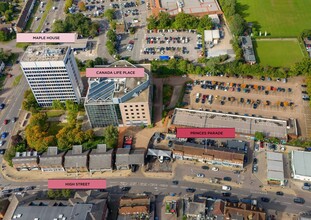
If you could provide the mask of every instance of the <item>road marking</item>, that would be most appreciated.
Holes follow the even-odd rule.
[[[179,187],[176,185],[171,185],[170,187],[175,188]]]
[[[168,187],[168,185],[166,184],[159,184],[160,187]]]

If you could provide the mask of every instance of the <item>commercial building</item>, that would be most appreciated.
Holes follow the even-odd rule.
[[[218,30],[204,30],[204,40],[207,44],[208,43],[218,44],[218,42],[220,39],[220,31]]]
[[[6,220],[13,219],[28,220],[32,219],[37,220],[46,220],[50,219],[67,220],[71,219],[88,220],[106,220],[108,215],[107,200],[107,193],[102,193],[98,191],[77,191],[73,197],[66,200],[50,200],[46,198],[43,194],[25,195],[24,196],[14,195],[6,213],[4,219]]]
[[[265,136],[270,137],[276,137],[287,141],[288,135],[298,135],[296,123],[296,119],[290,118],[287,120],[273,119],[258,117],[247,116],[214,112],[206,111],[195,110],[176,108],[172,116],[171,124],[177,126],[203,128],[209,127],[210,128],[225,128],[223,127],[235,128],[236,136],[254,136],[255,132],[262,132]]]
[[[243,168],[244,162],[244,152],[239,152],[221,147],[206,147],[203,145],[195,144],[186,142],[186,143],[179,142],[175,142],[173,146],[173,158],[181,160],[196,160],[205,163],[209,163],[209,164],[225,166],[239,168]]]
[[[265,220],[267,216],[266,217],[266,212],[261,208],[257,206],[254,206],[250,204],[240,203],[236,203],[226,202],[226,204],[224,210],[224,219],[248,219]]]
[[[65,171],[64,166],[64,158],[65,152],[58,152],[58,150],[57,146],[51,146],[53,147],[48,147],[47,152],[44,152],[40,157],[40,163],[41,171],[44,172],[52,172]]]
[[[89,121],[92,127],[104,127],[109,125],[120,126],[138,126],[151,124],[151,111],[152,107],[150,83],[149,71],[150,65],[145,65],[145,70],[144,77],[112,78],[89,78],[89,89],[88,89],[84,105],[86,110]],[[113,68],[117,71],[120,68],[135,68],[138,67],[124,60],[120,60],[108,66],[104,66],[100,68]]]
[[[285,181],[284,172],[283,155],[282,153],[268,152],[266,153],[267,157],[267,178],[268,184],[279,185],[284,185],[284,179]]]
[[[81,94],[83,90],[83,84],[78,69],[72,49],[66,46],[52,45],[45,46],[44,44],[39,46],[29,46],[22,57],[20,64],[25,76],[32,91],[39,105],[44,107],[51,106],[53,101],[56,100],[64,101],[69,100],[79,103],[81,102]]]
[[[254,64],[256,63],[256,59],[253,46],[251,37],[249,36],[242,36],[240,37],[242,49],[243,50],[243,54],[245,61],[246,62],[250,64]]]
[[[151,214],[151,210],[150,206],[151,204],[151,200],[150,196],[146,195],[137,195],[127,194],[127,195],[120,198],[120,206],[118,212],[118,220],[129,220],[135,218],[137,217],[135,216],[140,216],[142,220],[143,219],[153,219]]]
[[[294,179],[305,181],[311,181],[311,168],[310,170],[311,164],[311,152],[303,151],[298,151],[294,150],[296,151],[292,151],[291,156],[291,160],[292,174]]]
[[[36,2],[36,0],[28,0],[25,5],[17,22],[16,26],[16,30],[17,32],[21,32],[25,30],[27,23],[28,22],[33,9]]]

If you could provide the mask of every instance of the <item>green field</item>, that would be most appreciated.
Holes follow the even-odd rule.
[[[290,67],[292,65],[296,62],[301,60],[304,57],[297,41],[253,41],[254,45],[256,56],[258,63],[259,63],[263,65],[268,65],[276,67],[282,66],[286,67]]]
[[[258,27],[258,31],[265,32],[269,33],[271,37],[296,37],[305,29],[311,29],[311,11],[310,13],[311,5],[311,0],[237,0],[240,13],[245,18],[247,22],[252,22]]]

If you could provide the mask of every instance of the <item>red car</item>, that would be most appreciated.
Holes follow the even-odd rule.
[[[8,124],[8,120],[6,119],[5,119],[3,124],[5,125]]]

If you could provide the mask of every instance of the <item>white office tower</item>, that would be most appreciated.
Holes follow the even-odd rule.
[[[23,56],[20,63],[25,76],[32,91],[37,101],[40,106],[51,106],[54,99],[62,101],[71,100],[80,104],[81,98],[81,94],[83,90],[83,85],[73,53],[70,47],[57,45],[40,45],[38,46],[29,46]]]

